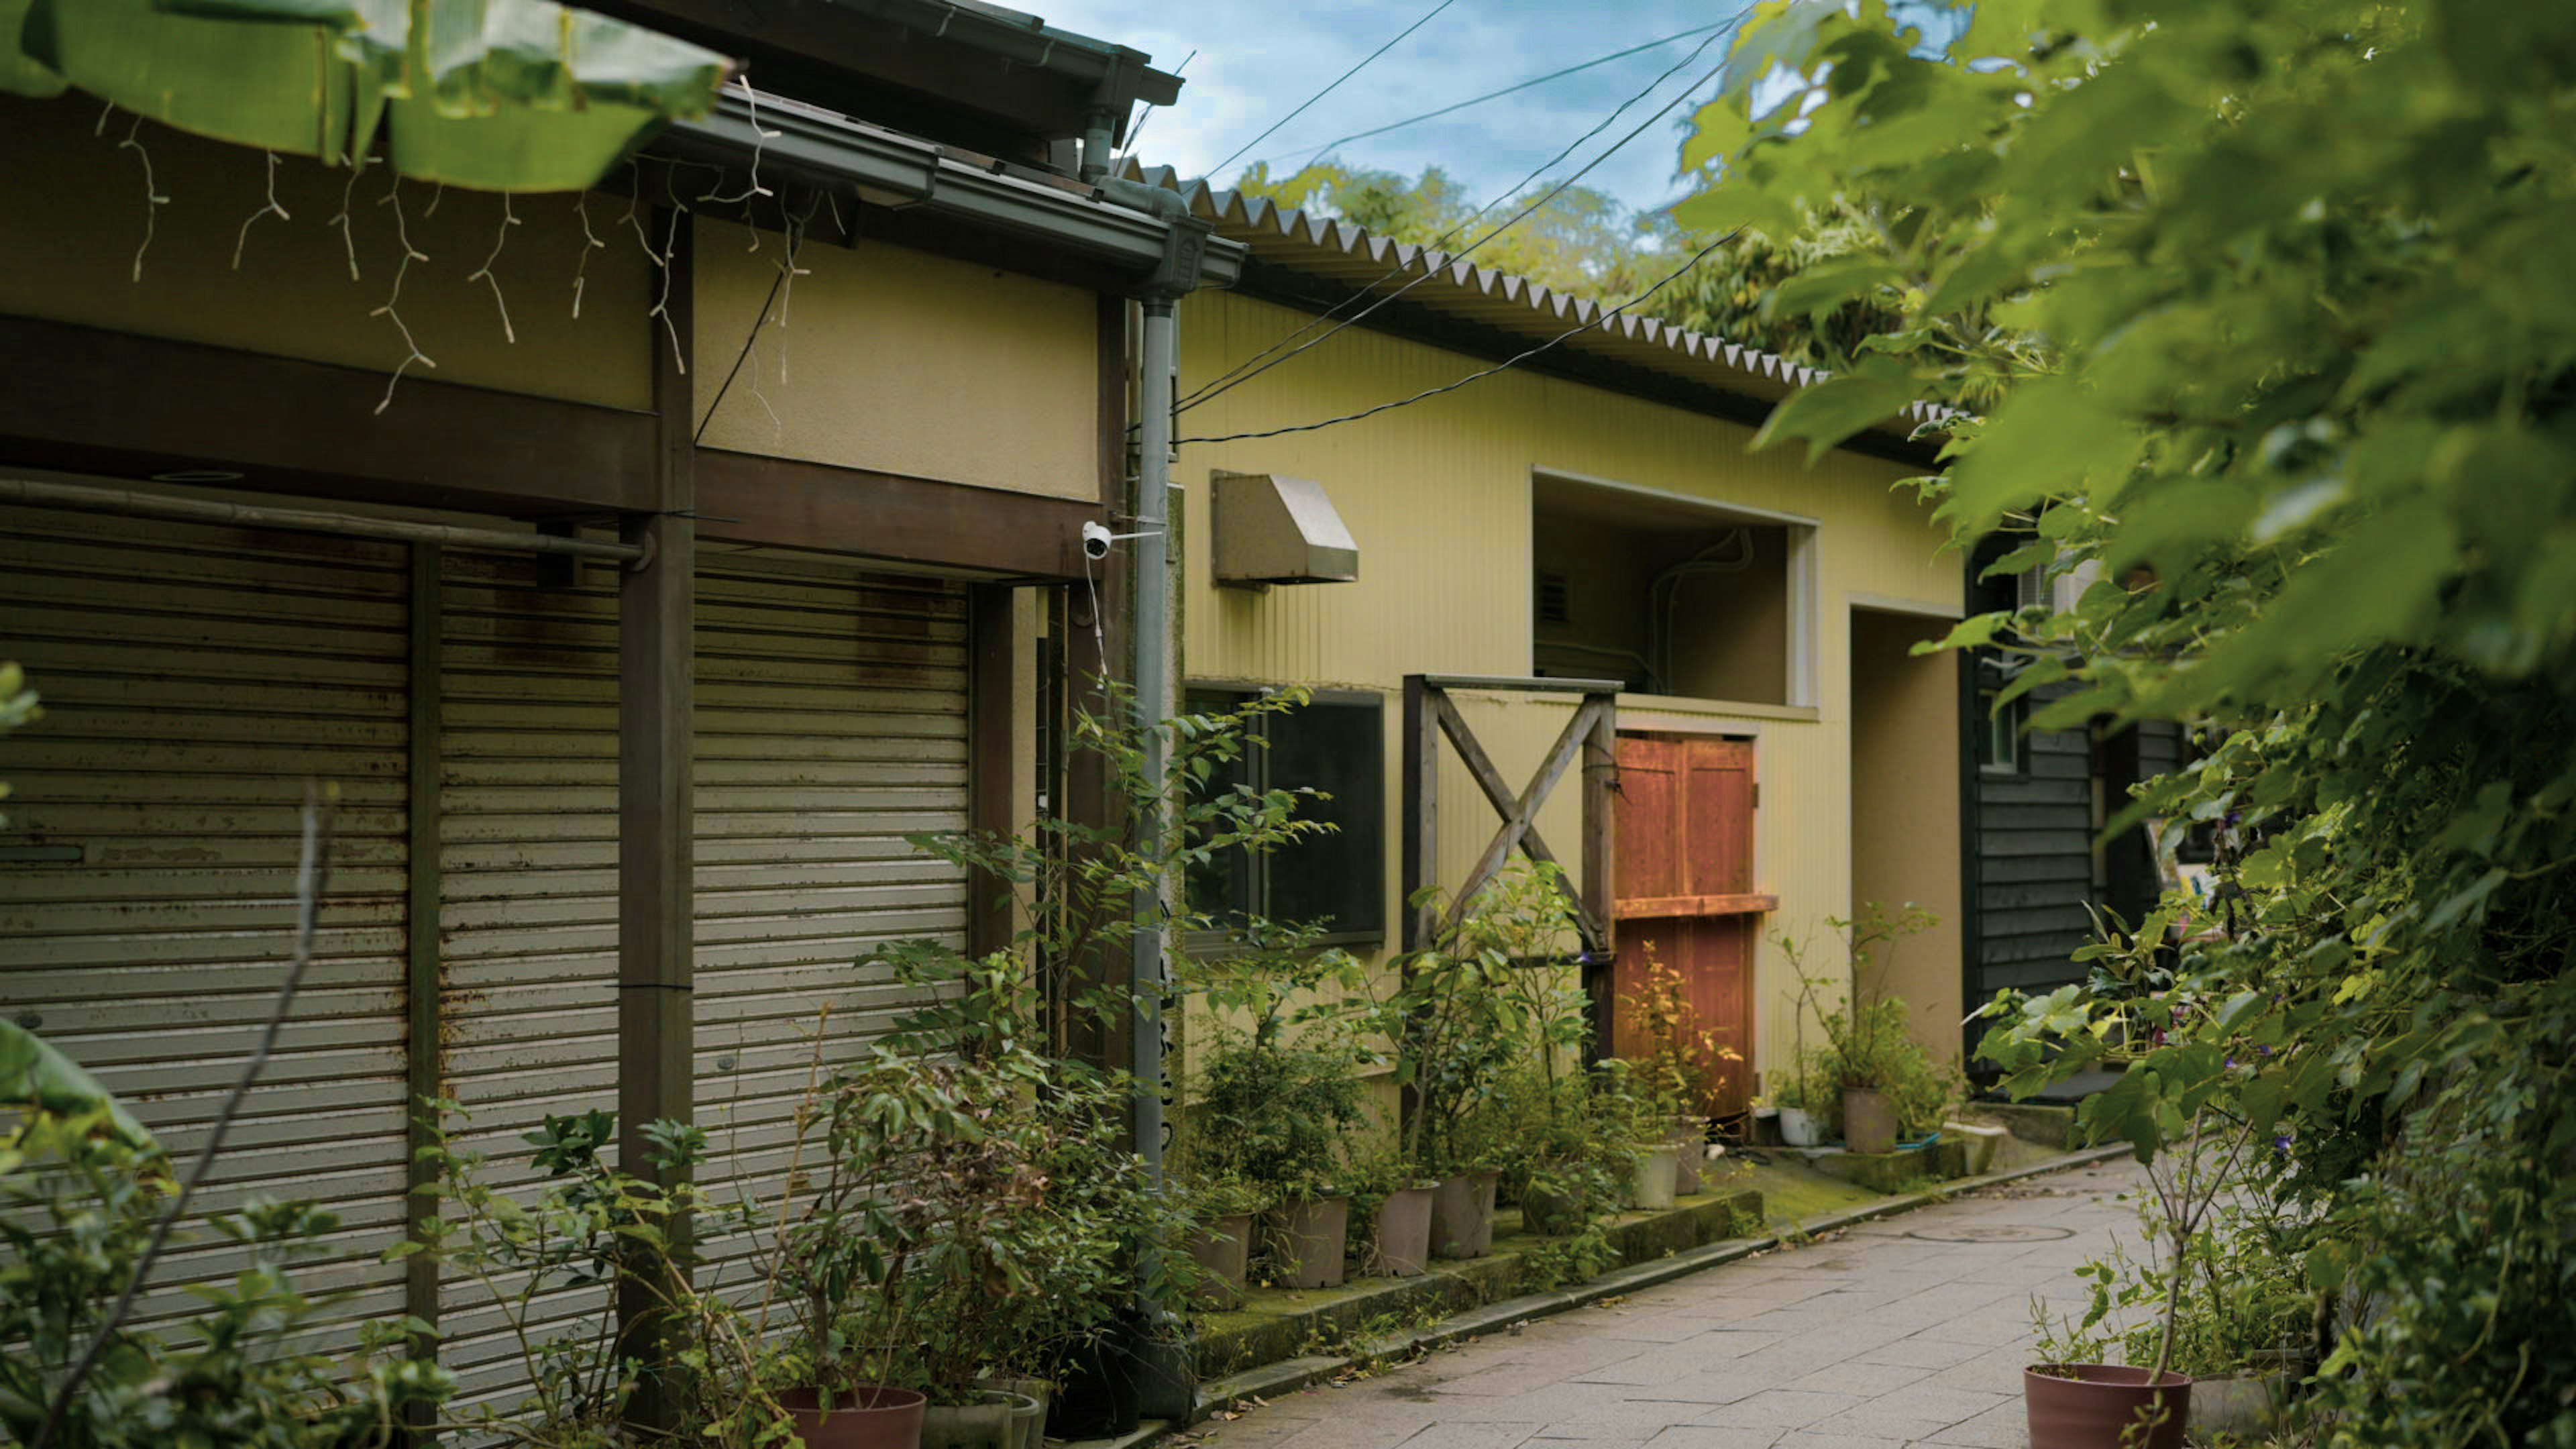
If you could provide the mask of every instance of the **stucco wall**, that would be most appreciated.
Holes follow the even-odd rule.
[[[729,223],[699,221],[697,338],[703,371],[695,393],[706,446],[1071,499],[1097,497],[1098,322],[1094,292],[865,240],[852,249],[819,240],[800,247],[792,289],[781,283],[782,237]],[[744,346],[776,283],[780,294],[750,351]]]
[[[47,101],[0,97],[0,313],[390,372],[408,355],[396,315],[436,366],[409,375],[623,408],[650,407],[649,265],[622,198],[593,195],[586,202],[591,232],[606,245],[589,248],[574,194],[518,196],[507,203],[519,224],[506,227],[501,195],[402,182],[397,226],[394,177],[380,166],[359,177],[300,158],[277,159],[274,195],[288,216],[262,215],[270,174],[265,153],[197,138],[117,112],[103,123],[97,102],[73,94]],[[500,290],[472,276],[489,260]],[[401,272],[398,312],[375,315],[393,296]],[[575,276],[583,278],[580,316],[573,316]],[[152,188],[167,204],[147,204],[146,164]],[[403,269],[405,233],[416,256]]]
[[[1853,612],[1853,893],[1856,909],[1873,902],[1895,916],[1909,902],[1931,909],[1940,919],[1931,930],[1895,942],[1881,953],[1879,988],[1910,1003],[1915,1038],[1944,1060],[1957,1058],[1962,1040],[1961,787],[1957,749],[1960,714],[1957,655],[1912,656],[1914,643],[1946,634],[1949,621],[1858,609]]]
[[[1322,420],[1452,381],[1485,364],[1356,328],[1182,416],[1176,480],[1186,487],[1192,537],[1204,529],[1210,470],[1289,473],[1322,481],[1362,550],[1359,582],[1248,593],[1211,585],[1204,548],[1191,548],[1184,606],[1189,676],[1268,680],[1389,690],[1387,869],[1391,938],[1400,900],[1399,714],[1392,695],[1407,672],[1526,675],[1532,662],[1532,477],[1552,471],[1815,522],[1817,703],[1809,709],[1623,697],[1622,722],[1632,727],[1699,729],[1754,737],[1761,795],[1756,848],[1759,885],[1782,899],[1768,927],[1814,938],[1851,906],[1849,599],[1860,594],[1956,613],[1961,603],[1960,571],[1919,500],[1893,484],[1911,469],[1838,451],[1810,470],[1796,447],[1749,454],[1750,428],[1519,371],[1360,422],[1265,440],[1191,445],[1185,440]],[[1180,309],[1182,393],[1307,324],[1306,315],[1236,295],[1194,297]],[[1466,711],[1505,773],[1525,778],[1561,726],[1568,705],[1556,699],[1473,700]],[[1484,843],[1491,821],[1463,767],[1444,767],[1444,879],[1454,885]],[[1766,940],[1757,965],[1758,1070],[1783,1060],[1789,1050],[1788,982],[1779,951]],[[1569,779],[1541,816],[1541,829],[1565,856],[1576,854],[1578,793]]]

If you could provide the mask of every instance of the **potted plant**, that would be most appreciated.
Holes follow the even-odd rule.
[[[1365,1276],[1413,1277],[1426,1272],[1431,1246],[1433,1202],[1439,1183],[1416,1172],[1399,1152],[1388,1149],[1355,1158],[1349,1172],[1354,1218],[1360,1229],[1355,1235],[1355,1256]]]
[[[1436,1257],[1480,1257],[1490,1246],[1498,1184],[1510,1153],[1524,1149],[1491,1131],[1506,1076],[1526,1062],[1551,1081],[1584,1041],[1588,1006],[1565,955],[1574,930],[1561,872],[1551,864],[1519,863],[1497,874],[1473,899],[1454,909],[1455,921],[1429,946],[1403,959],[1395,989],[1374,1001],[1373,1028],[1394,1053],[1397,1083],[1411,1095],[1399,1148],[1419,1173],[1438,1182],[1432,1205],[1432,1248]],[[1415,905],[1439,905],[1440,893],[1430,889],[1416,896]]]
[[[1675,1157],[1675,1193],[1686,1196],[1699,1193],[1708,1137],[1709,1116],[1726,1069],[1741,1058],[1701,1023],[1681,971],[1663,962],[1650,944],[1644,948],[1644,988],[1630,1004],[1624,1039],[1634,1043],[1632,1079],[1666,1121]]]
[[[1839,1101],[1838,1089],[1829,1101],[1820,1096],[1822,1082],[1830,1080],[1827,1072],[1818,1070],[1820,1052],[1801,1048],[1793,1059],[1794,1071],[1781,1081],[1774,1094],[1782,1142],[1791,1147],[1813,1147],[1822,1145],[1832,1133]]]
[[[1181,979],[1204,1003],[1210,1046],[1193,1057],[1193,1078],[1184,1127],[1187,1163],[1212,1178],[1236,1182],[1268,1199],[1254,1247],[1269,1275],[1285,1287],[1334,1287],[1343,1280],[1350,1210],[1348,1143],[1365,1123],[1360,1076],[1371,1059],[1355,1033],[1360,971],[1347,953],[1317,945],[1323,925],[1248,921],[1222,949],[1189,957]]]
[[[1879,994],[1874,977],[1883,977],[1896,940],[1928,929],[1938,918],[1910,902],[1892,917],[1873,902],[1852,919],[1829,919],[1827,925],[1843,938],[1847,964],[1839,982],[1807,973],[1801,944],[1784,934],[1776,938],[1795,975],[1802,1064],[1801,1094],[1814,1106],[1809,1080],[1804,1078],[1803,1024],[1810,1012],[1817,1016],[1828,1040],[1825,1080],[1838,1090],[1845,1147],[1854,1153],[1883,1154],[1896,1150],[1901,1116],[1890,1088],[1931,1067],[1930,1057],[1911,1037],[1909,1015],[1902,1000]],[[1819,997],[1828,982],[1844,987],[1842,1003],[1827,1010]]]
[[[1269,1195],[1240,1180],[1219,1175],[1188,1183],[1181,1193],[1191,1215],[1191,1228],[1185,1240],[1185,1251],[1200,1273],[1188,1297],[1193,1306],[1220,1311],[1239,1307],[1248,1279],[1249,1257],[1256,1220],[1273,1205]]]

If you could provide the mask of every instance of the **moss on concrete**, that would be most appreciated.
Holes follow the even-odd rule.
[[[1820,1173],[1785,1153],[1772,1154],[1768,1165],[1747,1165],[1739,1184],[1758,1192],[1770,1226],[1789,1226],[1814,1216],[1863,1206],[1881,1200],[1882,1195],[1865,1187]]]
[[[1197,1321],[1197,1368],[1201,1379],[1219,1378],[1411,1326],[1419,1326],[1525,1292],[1523,1254],[1549,1239],[1523,1232],[1518,1211],[1497,1213],[1494,1251],[1481,1259],[1436,1261],[1419,1277],[1354,1279],[1334,1289],[1292,1290],[1252,1287],[1238,1310],[1200,1315]],[[1609,1224],[1606,1233],[1626,1264],[1644,1262],[1711,1243],[1757,1235],[1763,1226],[1764,1199],[1746,1172],[1712,1185],[1709,1192],[1679,1200],[1670,1211],[1622,1214]]]

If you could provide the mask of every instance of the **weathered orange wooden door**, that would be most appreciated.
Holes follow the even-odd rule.
[[[1628,1055],[1644,1050],[1638,1015],[1654,961],[1679,970],[1698,1031],[1737,1057],[1725,1065],[1710,1110],[1723,1117],[1746,1111],[1750,1101],[1753,947],[1762,914],[1777,903],[1753,891],[1753,750],[1748,741],[1626,734],[1619,742],[1615,899],[1616,939],[1613,1054]]]

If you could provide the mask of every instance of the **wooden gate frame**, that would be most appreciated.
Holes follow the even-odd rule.
[[[1572,909],[1583,948],[1582,979],[1593,1017],[1594,1054],[1607,1048],[1614,939],[1614,797],[1617,790],[1616,696],[1625,685],[1617,680],[1416,675],[1404,677],[1404,949],[1425,950],[1456,926],[1467,902],[1493,878],[1516,848],[1534,861],[1562,865],[1535,826],[1535,816],[1580,753],[1590,756],[1583,770],[1582,825],[1583,867],[1579,886],[1561,873],[1556,878]],[[1526,786],[1514,793],[1449,696],[1460,691],[1577,694],[1583,699]],[[1416,895],[1438,880],[1440,832],[1438,766],[1444,734],[1502,822],[1444,912],[1436,903],[1415,904]]]

